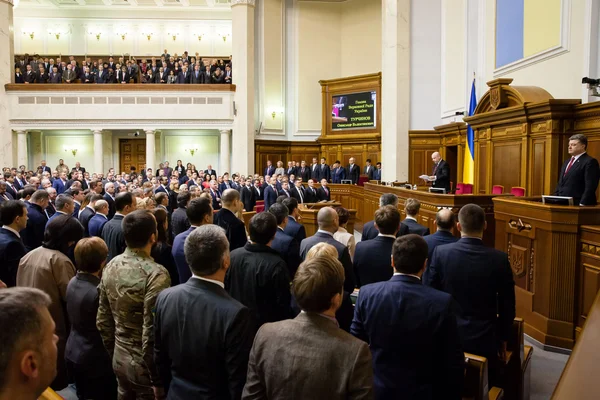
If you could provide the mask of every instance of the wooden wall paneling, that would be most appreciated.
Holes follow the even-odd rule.
[[[578,297],[576,317],[576,334],[580,333],[586,320],[588,313],[597,294],[600,290],[600,227],[596,226],[581,226],[581,259],[579,264],[578,279]]]
[[[491,185],[502,185],[510,191],[510,187],[521,186],[522,182],[521,177],[522,143],[509,142],[499,143],[493,143],[492,180]],[[491,192],[491,187],[485,187],[486,192]]]
[[[531,152],[532,153],[530,165],[531,170],[530,175],[532,179],[529,183],[528,190],[528,195],[536,196],[548,193],[545,191],[546,177],[546,168],[549,167],[546,163],[546,152],[547,144],[545,138],[532,139]]]
[[[480,142],[475,145],[475,163],[474,186],[474,193],[478,193],[482,194],[486,192],[486,190],[490,168],[488,168],[490,157],[488,157],[489,142]]]

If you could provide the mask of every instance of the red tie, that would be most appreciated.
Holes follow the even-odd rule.
[[[572,157],[565,171],[564,175],[566,175],[570,169],[573,164],[575,160],[575,157]]]

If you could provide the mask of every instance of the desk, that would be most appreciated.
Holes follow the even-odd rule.
[[[307,237],[315,234],[318,229],[317,216],[319,210],[324,207],[338,207],[342,204],[335,202],[331,203],[307,203],[299,206],[300,218],[301,218],[299,222],[305,227]],[[352,209],[348,209],[350,216],[346,229],[350,232],[354,232],[354,226],[356,219],[357,210]]]
[[[496,223],[495,228],[496,237],[495,244],[496,249],[507,252],[515,278],[516,310],[517,316],[525,320],[525,333],[545,344],[565,348],[573,348],[577,333],[583,323],[600,284],[600,270],[595,246],[600,237],[597,228],[583,226],[600,224],[600,206],[589,207],[545,205],[540,202],[540,197],[522,197],[516,198],[498,197],[493,199]],[[595,249],[590,253],[590,245]]]

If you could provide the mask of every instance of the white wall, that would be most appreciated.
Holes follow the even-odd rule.
[[[341,36],[340,40],[341,48],[341,54],[340,77],[359,75],[380,72],[382,55],[381,50],[381,1],[363,0],[349,0],[341,4]]]
[[[170,164],[175,165],[177,160],[180,158],[185,166],[189,162],[195,165],[198,170],[205,169],[209,163],[214,167],[219,165],[219,133],[207,131],[186,131],[170,130],[163,132],[164,138],[164,159],[169,160]],[[197,149],[192,156],[188,149]],[[218,171],[222,173],[225,171]]]

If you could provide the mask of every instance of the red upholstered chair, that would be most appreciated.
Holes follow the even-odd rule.
[[[521,187],[512,187],[511,190],[511,194],[518,197],[522,197],[525,196],[525,188]]]
[[[494,185],[493,187],[492,194],[503,194],[504,190],[504,186],[500,185]]]
[[[472,194],[473,192],[473,186],[472,184],[464,183],[457,183],[456,190],[455,194],[459,195],[466,194]]]

